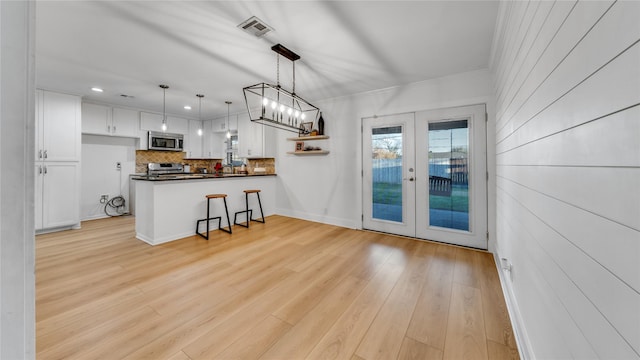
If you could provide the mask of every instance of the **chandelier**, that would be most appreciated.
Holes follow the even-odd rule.
[[[251,121],[276,128],[303,134],[309,133],[318,117],[319,109],[307,101],[296,95],[295,90],[295,61],[301,57],[280,44],[276,44],[270,48],[277,53],[277,81],[276,85],[264,83],[259,83],[255,85],[249,86],[243,89],[246,104]],[[279,61],[281,55],[291,61],[293,65],[293,88],[291,93],[280,86],[279,71]]]

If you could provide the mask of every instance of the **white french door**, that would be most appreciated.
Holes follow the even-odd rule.
[[[414,171],[414,113],[363,119],[363,179],[369,179],[363,181],[363,228],[407,236],[415,236],[415,177],[412,175]]]
[[[485,105],[475,105],[363,119],[363,228],[419,238],[484,249],[487,249],[486,140]]]

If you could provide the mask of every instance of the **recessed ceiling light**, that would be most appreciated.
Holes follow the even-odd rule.
[[[193,109],[190,107],[192,106],[187,105],[186,106],[185,104],[184,109],[189,110]]]
[[[103,89],[101,88],[96,87],[92,87],[91,90],[95,92],[99,92],[102,93],[103,91]]]

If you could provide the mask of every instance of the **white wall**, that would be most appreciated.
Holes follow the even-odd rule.
[[[109,195],[109,199],[119,195],[124,197],[127,211],[129,206],[129,174],[135,173],[135,139],[106,136],[85,135],[82,138],[82,158],[81,162],[82,174],[81,205],[81,220],[86,220],[107,217],[104,211],[105,204],[100,204],[100,196],[104,194]],[[119,161],[122,167],[120,172],[116,166]]]
[[[525,340],[521,345],[529,356],[542,359],[574,358],[639,359],[640,349],[640,42],[640,2],[627,1],[567,2],[502,2],[494,44],[492,70],[494,79],[497,120],[496,126],[497,198],[497,253],[512,263],[512,272],[505,276],[518,322],[517,329]]]
[[[34,55],[35,37],[35,6],[33,2],[14,2],[0,1],[0,207],[0,359],[35,359],[35,283],[34,199],[35,101]]]
[[[325,156],[303,156],[287,155],[286,152],[294,149],[295,143],[284,139],[296,134],[278,131],[278,147],[276,164],[278,175],[278,214],[354,228],[361,228],[362,201],[361,184],[362,156],[361,151],[361,118],[372,116],[490,102],[490,73],[486,70],[479,70],[411,84],[340,98],[319,101],[313,104],[322,109],[326,132],[331,138],[316,144],[331,153]],[[493,106],[489,103],[489,115],[492,116]],[[488,149],[492,155],[494,150]]]

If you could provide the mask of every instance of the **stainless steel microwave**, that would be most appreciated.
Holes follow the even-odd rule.
[[[151,150],[174,151],[183,151],[184,147],[183,138],[183,134],[177,134],[158,132],[151,132],[150,130],[148,137],[148,149]]]

